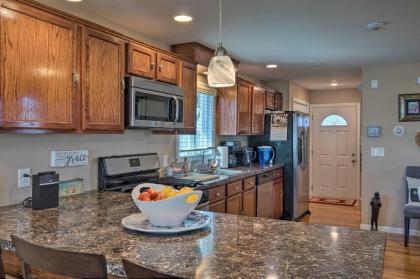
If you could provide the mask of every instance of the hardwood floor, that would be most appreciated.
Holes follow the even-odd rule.
[[[409,247],[404,247],[403,235],[387,234],[386,237],[386,241],[384,265],[383,278],[388,279],[408,278],[409,279],[420,278],[420,237],[410,237]],[[361,219],[360,214],[360,204],[352,207],[348,206],[311,203],[310,205],[311,215],[304,218],[303,221],[316,224],[324,224],[342,226],[346,226],[354,228],[359,228]]]

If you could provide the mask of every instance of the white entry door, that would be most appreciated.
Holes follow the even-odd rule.
[[[312,195],[317,196],[331,198],[358,199],[359,175],[359,158],[358,153],[359,135],[358,110],[359,108],[357,104],[351,104],[347,105],[313,105],[312,110],[313,120],[311,125],[313,130],[312,136],[313,140],[312,145],[313,154],[312,161]]]

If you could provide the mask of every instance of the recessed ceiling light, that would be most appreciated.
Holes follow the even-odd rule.
[[[274,64],[270,64],[266,65],[266,68],[270,69],[274,69],[278,67],[278,65]]]
[[[66,0],[69,2],[81,2],[84,0]]]
[[[175,21],[183,23],[190,22],[194,19],[192,18],[194,17],[183,14],[179,14],[181,15],[174,16],[174,19]]]
[[[334,87],[338,87],[336,86],[340,85],[336,82],[332,82],[334,83],[330,83],[330,86]]]

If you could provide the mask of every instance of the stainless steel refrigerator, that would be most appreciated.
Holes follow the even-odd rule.
[[[269,145],[273,147],[276,155],[274,161],[276,163],[284,164],[284,195],[283,199],[284,209],[283,219],[298,221],[303,215],[310,214],[309,207],[309,136],[310,120],[309,115],[298,112],[278,112],[280,113],[267,114],[265,121],[265,136],[250,137],[250,145],[256,147],[262,145]],[[281,122],[279,126],[279,118]]]

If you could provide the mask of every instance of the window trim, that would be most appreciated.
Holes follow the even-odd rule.
[[[345,117],[342,116],[342,115],[335,113],[331,113],[333,114],[329,114],[324,117],[323,118],[320,124],[320,126],[325,128],[336,127],[346,127],[348,126],[348,122]],[[328,118],[332,116],[337,116],[343,120],[344,120],[345,124],[343,125],[339,124],[335,125],[324,125],[324,121]]]
[[[216,138],[216,116],[217,96],[213,95],[214,94],[209,94],[206,92],[201,91],[197,90],[197,95],[199,94],[203,94],[207,95],[212,96],[215,98],[213,108],[214,113],[213,114],[213,121],[214,125],[213,130],[213,146],[211,147],[215,148],[216,146],[217,139]],[[177,135],[176,140],[176,158],[179,159],[189,158],[193,159],[197,159],[202,157],[202,155],[188,156],[180,156],[180,151],[179,147],[180,143],[180,136],[184,136],[182,135]],[[207,152],[204,157],[211,157],[213,156],[213,152]],[[195,126],[197,129],[197,122],[198,118],[196,116],[195,118]],[[196,98],[196,112],[197,114],[197,110],[198,98]]]

